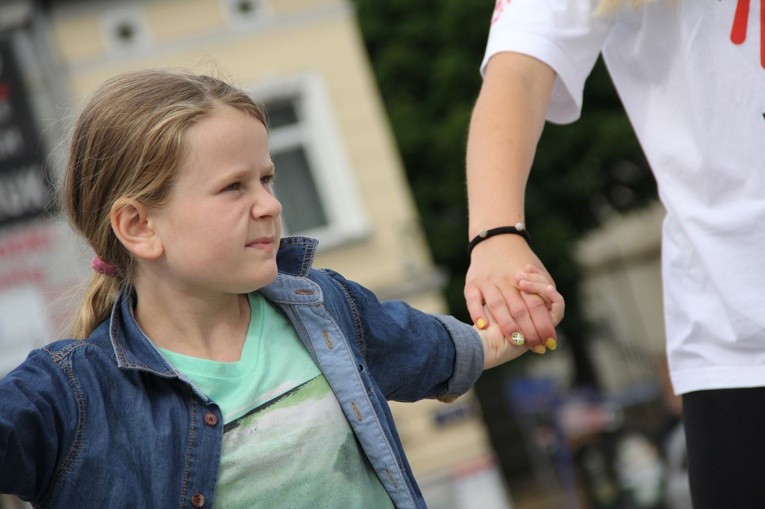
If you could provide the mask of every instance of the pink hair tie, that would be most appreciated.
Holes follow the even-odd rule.
[[[117,277],[119,273],[118,269],[113,265],[105,261],[96,255],[91,262],[91,266],[95,272],[108,276],[113,277]]]

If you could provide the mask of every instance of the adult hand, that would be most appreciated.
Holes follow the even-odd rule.
[[[521,291],[519,287],[519,276],[527,265],[533,265],[554,286],[553,280],[539,259],[533,252],[523,238],[511,234],[495,236],[485,240],[474,248],[471,255],[471,264],[467,273],[464,293],[468,310],[473,321],[479,326],[492,320],[498,324],[503,335],[508,338],[519,331],[524,337],[528,348],[537,353],[544,353],[547,348],[555,348],[557,344],[556,322],[551,314],[548,303],[542,296]],[[484,305],[489,312],[488,317],[484,310]]]

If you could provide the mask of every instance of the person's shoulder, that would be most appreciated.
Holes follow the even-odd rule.
[[[56,357],[66,357],[78,349],[84,347],[88,344],[86,340],[80,339],[67,338],[63,339],[57,339],[36,350],[34,353],[38,352],[42,354],[45,354]]]
[[[77,355],[83,355],[88,350],[106,348],[111,352],[111,342],[108,336],[106,324],[102,324],[93,331],[88,338],[82,339],[67,338],[57,339],[34,351],[31,354],[50,356],[53,360],[65,360]]]
[[[53,384],[60,383],[64,374],[72,363],[72,358],[77,350],[86,345],[82,340],[70,339],[58,339],[43,346],[32,349],[23,361],[7,374],[3,381],[14,380],[34,380],[34,384],[42,391],[46,380]]]

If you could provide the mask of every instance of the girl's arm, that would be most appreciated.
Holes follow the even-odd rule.
[[[27,360],[0,381],[0,493],[14,494],[25,500],[38,500],[44,496],[59,459],[58,437],[62,429],[57,393],[66,391],[69,385],[47,354],[39,350],[30,355]]]
[[[341,323],[354,330],[350,342],[357,347],[365,364],[359,368],[372,378],[386,399],[406,402],[429,398],[451,400],[470,389],[483,371],[484,347],[473,327],[451,316],[430,314],[417,309],[402,301],[381,301],[368,289],[328,269],[320,271],[330,276],[342,291],[336,294],[337,299],[325,298],[328,310]],[[334,288],[324,285],[325,294],[329,294]],[[344,301],[348,305],[338,305]]]

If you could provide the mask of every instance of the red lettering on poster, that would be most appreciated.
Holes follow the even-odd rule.
[[[0,259],[23,255],[41,251],[51,247],[54,242],[54,232],[43,229],[34,229],[12,234],[5,237],[0,237]]]
[[[0,289],[5,288],[10,288],[19,285],[29,283],[40,283],[45,277],[45,271],[41,268],[32,268],[30,269],[24,269],[4,274],[0,274]]]

